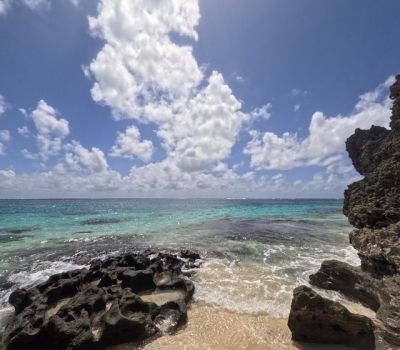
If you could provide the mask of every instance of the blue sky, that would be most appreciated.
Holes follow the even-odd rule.
[[[189,0],[0,0],[0,184],[0,198],[81,197],[341,197],[347,185],[359,178],[345,152],[344,140],[358,127],[367,129],[371,124],[388,126],[391,102],[388,98],[388,87],[400,69],[400,50],[396,43],[400,30],[396,24],[400,6],[400,1],[328,0],[287,1]]]

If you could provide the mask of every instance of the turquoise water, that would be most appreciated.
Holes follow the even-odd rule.
[[[177,251],[181,249],[197,249],[206,258],[204,266],[194,278],[197,289],[196,300],[237,312],[268,313],[277,316],[285,316],[289,309],[292,288],[297,285],[306,282],[309,274],[317,270],[322,260],[334,258],[357,264],[358,259],[353,249],[349,246],[348,237],[351,227],[342,213],[343,200],[331,199],[318,200],[306,199],[183,199],[62,199],[58,200],[0,200],[0,309],[0,329],[12,311],[7,302],[8,295],[14,288],[32,285],[59,271],[86,264],[92,259],[129,250],[158,249]]]

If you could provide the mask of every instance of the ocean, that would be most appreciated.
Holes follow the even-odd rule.
[[[349,243],[348,235],[352,228],[342,213],[343,200],[339,199],[60,199],[22,200],[0,200],[0,333],[13,315],[13,309],[8,303],[9,294],[18,287],[26,288],[44,281],[52,274],[89,265],[91,259],[100,258],[129,251],[139,251],[147,249],[172,252],[187,249],[198,250],[204,259],[203,265],[192,278],[196,288],[193,304],[240,315],[248,315],[284,318],[288,316],[293,289],[300,284],[308,284],[308,275],[317,271],[323,260],[338,259],[359,266],[359,258]]]

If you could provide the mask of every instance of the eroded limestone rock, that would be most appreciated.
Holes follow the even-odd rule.
[[[5,329],[0,346],[7,350],[36,349],[60,350],[64,349],[79,350],[104,349],[110,346],[131,342],[138,342],[167,333],[172,333],[187,320],[187,305],[194,293],[194,285],[190,280],[181,277],[181,267],[190,260],[194,264],[192,259],[160,253],[155,256],[151,254],[151,259],[147,256],[131,254],[124,256],[110,258],[104,261],[93,261],[89,269],[75,270],[51,276],[47,281],[29,290],[19,289],[10,294],[9,302],[15,307],[16,316]],[[154,293],[164,293],[164,299],[147,298]]]

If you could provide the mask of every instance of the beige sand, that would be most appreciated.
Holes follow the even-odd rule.
[[[337,346],[323,345],[296,344],[291,341],[291,333],[287,326],[287,319],[278,319],[265,315],[258,315],[238,314],[204,305],[193,305],[188,314],[189,319],[188,324],[174,335],[167,335],[157,339],[143,348],[147,350],[193,350],[197,349],[206,350],[276,350],[280,349],[285,350],[346,350],[351,348]],[[132,349],[132,347],[117,347],[121,350],[125,350]]]

